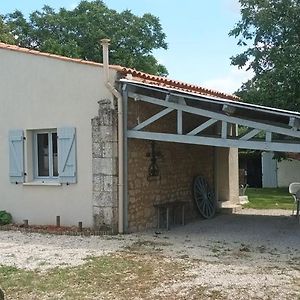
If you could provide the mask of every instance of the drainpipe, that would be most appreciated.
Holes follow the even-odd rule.
[[[108,89],[117,99],[118,119],[118,230],[120,234],[124,233],[124,135],[123,120],[124,122],[123,115],[123,105],[122,96],[119,92],[110,81],[109,74],[109,51],[110,39],[102,39],[101,43],[103,51],[103,64],[105,79],[105,84]],[[114,108],[113,100],[112,102],[112,108]]]

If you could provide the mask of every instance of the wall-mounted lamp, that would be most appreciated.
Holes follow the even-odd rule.
[[[155,150],[155,141],[151,141],[151,152],[147,153],[147,157],[150,157],[150,164],[148,170],[148,179],[152,177],[158,177],[160,176],[160,172],[159,168],[157,164],[157,158],[161,157],[161,153],[160,152]]]

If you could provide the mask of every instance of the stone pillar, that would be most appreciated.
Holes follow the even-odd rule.
[[[102,229],[116,231],[117,227],[118,217],[117,209],[118,205],[118,191],[117,186],[118,182],[117,161],[118,157],[117,152],[117,111],[111,108],[111,100],[100,100],[98,116],[92,119],[92,152],[93,174],[93,209],[94,225],[95,229],[100,230]]]
[[[238,164],[238,148],[227,148],[215,147],[215,173],[216,195],[219,202],[223,202],[228,201],[234,205],[239,203],[239,187]]]

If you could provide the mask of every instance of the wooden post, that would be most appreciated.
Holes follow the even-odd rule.
[[[169,229],[169,206],[167,206],[166,211],[166,222],[167,224],[166,223],[167,229],[168,231]]]
[[[82,223],[83,222],[78,222],[79,231],[81,232],[83,230]]]
[[[60,227],[60,216],[56,216],[56,226],[59,227]]]
[[[24,224],[24,228],[28,228],[29,224],[28,220],[26,219],[27,220],[23,220]]]

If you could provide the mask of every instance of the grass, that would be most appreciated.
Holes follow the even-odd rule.
[[[123,299],[133,299],[135,295],[145,299],[151,287],[156,284],[155,267],[159,267],[155,263],[134,258],[131,254],[121,256],[107,256],[96,258],[92,258],[85,264],[81,266],[69,268],[56,268],[46,272],[41,272],[27,271],[8,267],[0,266],[0,280],[2,289],[5,291],[9,299],[109,299],[115,299],[122,295]],[[166,281],[173,276],[173,271],[176,275],[177,266],[170,263],[163,263],[165,269],[161,270]]]
[[[167,260],[163,257],[158,255],[147,255],[140,253],[135,253],[121,252],[121,253],[99,257],[90,257],[85,264],[77,267],[57,268],[46,271],[31,271],[19,269],[12,267],[0,266],[0,283],[1,287],[5,292],[8,299],[133,299],[136,297],[139,299],[147,299],[151,290],[163,283],[167,284],[176,278],[180,278],[184,269],[184,264],[180,264]]]
[[[74,267],[56,268],[45,271],[32,271],[5,266],[0,266],[0,286],[5,292],[7,300],[16,299],[20,300],[25,299],[37,300],[50,299],[78,300],[89,299],[121,300],[134,299],[156,300],[171,299],[210,299],[214,300],[221,299],[219,292],[216,292],[208,287],[195,284],[184,291],[184,294],[173,296],[179,291],[174,292],[172,286],[184,281],[188,282],[194,278],[194,273],[188,274],[186,273],[195,263],[188,260],[174,260],[161,254],[159,250],[165,243],[156,243],[149,241],[141,241],[134,244],[126,250],[114,254],[97,257],[90,257],[86,259],[86,263],[82,265]]]
[[[294,202],[292,196],[288,192],[288,188],[247,188],[246,194],[249,200],[249,203],[243,206],[249,208],[262,209],[285,209],[292,210]]]
[[[159,248],[165,246],[165,242],[139,241],[126,250],[113,254],[100,257],[87,257],[85,264],[76,267],[56,268],[45,271],[31,271],[0,265],[0,286],[5,292],[6,300],[25,299],[35,300],[51,299],[56,300],[60,299],[69,300],[96,299],[115,300],[140,299],[151,300],[176,299],[180,300],[187,299],[209,299],[213,300],[230,299],[226,288],[220,290],[220,286],[208,286],[197,281],[198,276],[192,268],[209,268],[211,263],[203,264],[204,260],[175,260],[160,253]],[[292,283],[294,287],[299,287],[299,278],[295,277]],[[248,294],[243,291],[243,295]]]

